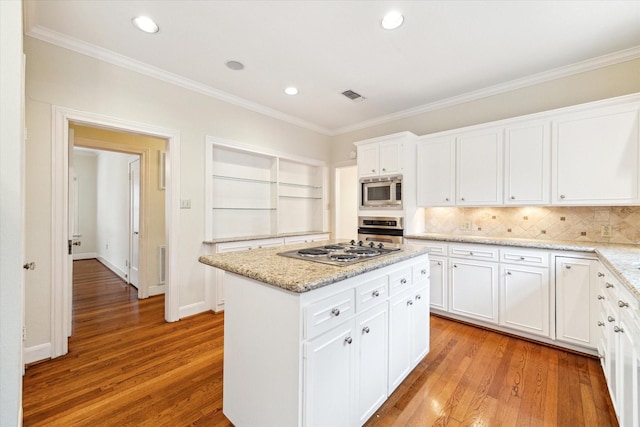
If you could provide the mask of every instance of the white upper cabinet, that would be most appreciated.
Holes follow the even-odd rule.
[[[385,142],[381,142],[379,146],[379,161],[380,175],[395,174],[402,173],[403,165],[403,144],[398,141],[389,141]]]
[[[529,122],[507,127],[505,131],[504,154],[505,170],[504,185],[504,205],[548,205],[550,200],[550,125],[548,121],[543,122]]]
[[[472,206],[483,205],[502,205],[502,128],[492,128],[484,130],[459,134],[456,138],[456,160],[457,204],[463,206],[468,205]]]
[[[358,177],[373,177],[379,175],[379,157],[380,155],[379,144],[368,144],[370,145],[358,146],[357,150],[358,166]]]
[[[419,142],[417,146],[417,204],[420,206],[449,206],[455,204],[455,140],[454,136],[446,136],[442,137],[427,138]]]
[[[553,121],[553,182],[551,203],[560,205],[623,204],[638,204],[639,196],[639,103],[617,106],[597,109],[580,113],[563,115]]]

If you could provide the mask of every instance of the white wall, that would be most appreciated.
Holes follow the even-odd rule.
[[[21,425],[22,397],[22,342],[21,338],[23,273],[21,266],[24,261],[22,241],[22,182],[23,112],[22,63],[23,59],[22,46],[22,1],[0,1],[0,254],[0,425],[10,427]]]
[[[78,180],[78,216],[76,220],[78,223],[78,230],[81,235],[78,239],[82,245],[73,247],[74,259],[83,259],[96,257],[97,247],[96,243],[97,236],[96,232],[97,204],[96,184],[97,172],[97,152],[80,151],[76,149],[74,152],[74,159],[73,161],[74,171]]]
[[[335,192],[336,206],[336,223],[334,235],[336,239],[346,240],[357,239],[358,217],[358,199],[357,201],[358,188],[357,165],[336,168],[336,188]]]
[[[180,209],[179,252],[179,307],[187,307],[205,302],[205,268],[210,268],[197,261],[204,238],[204,170],[205,136],[209,135],[263,148],[326,161],[330,159],[329,137],[118,67],[26,36],[24,48],[27,55],[27,125],[30,141],[27,147],[27,223],[26,249],[28,257],[38,262],[39,268],[28,279],[26,286],[26,322],[30,332],[26,342],[28,347],[50,342],[51,258],[51,226],[52,208],[51,193],[52,135],[51,110],[54,105],[169,129],[180,132],[181,185],[180,198],[191,200],[191,209]]]
[[[97,173],[96,182],[97,204],[96,231],[97,241],[96,245],[98,258],[117,274],[125,280],[127,274],[127,262],[129,258],[129,182],[128,175],[129,161],[139,157],[135,156],[107,151],[101,151],[97,158]]]

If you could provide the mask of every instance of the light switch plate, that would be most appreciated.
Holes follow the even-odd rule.
[[[191,200],[189,199],[183,199],[185,200],[181,200],[180,204],[180,208],[183,209],[191,209]]]

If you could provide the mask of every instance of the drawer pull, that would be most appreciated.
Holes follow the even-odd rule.
[[[376,290],[372,292],[372,297],[374,297],[375,298],[380,296],[380,292],[377,290]]]
[[[407,306],[412,306],[413,304],[413,300],[408,300],[407,302]]]
[[[367,334],[370,333],[370,328],[367,326],[365,326],[362,330],[362,332]]]
[[[571,265],[565,265],[566,270],[567,269],[571,269]]]
[[[525,260],[525,257],[521,256],[520,259],[521,260]]]
[[[615,318],[611,316],[608,316],[607,319],[609,323],[610,321],[610,323],[615,321]]]
[[[337,308],[335,308],[331,310],[331,314],[337,317],[338,316],[340,315],[340,310]]]
[[[606,325],[605,324],[605,323],[601,321],[598,321],[597,325],[601,327]]]
[[[422,269],[421,272],[422,275],[424,275],[428,272],[427,271],[426,269]]]
[[[597,275],[599,277],[604,277],[605,275],[604,273],[600,272],[598,272]]]
[[[507,275],[511,275],[513,274],[509,271],[507,271],[506,273]]]
[[[621,308],[628,308],[629,306],[629,304],[621,300],[618,301],[618,306]]]
[[[604,300],[605,298],[604,296],[600,295],[598,295],[597,298],[599,300]]]
[[[469,255],[472,256],[475,254],[473,252],[469,252]]]
[[[619,333],[624,333],[624,329],[617,326],[614,326],[614,332]]]
[[[417,300],[421,300],[421,295],[419,294],[417,294],[415,298]]]
[[[437,265],[441,266],[443,264],[439,261],[438,260]]]
[[[352,340],[353,341],[351,337],[346,337],[348,338],[345,338],[344,342],[347,344],[352,344]]]
[[[403,277],[400,281],[401,284],[406,284],[407,282],[408,281],[404,278]]]
[[[612,283],[606,282],[605,287],[608,288],[612,288],[615,286]]]

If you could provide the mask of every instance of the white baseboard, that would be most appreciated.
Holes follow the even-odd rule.
[[[206,302],[202,301],[197,303],[196,303],[185,306],[179,308],[179,317],[180,319],[197,314],[203,313],[211,310],[207,307]]]
[[[96,259],[116,274],[120,277],[125,281],[128,282],[126,273],[118,267],[107,260],[100,256],[97,256]]]
[[[24,348],[23,353],[23,363],[27,364],[42,360],[51,358],[51,343],[42,344],[30,347]]]
[[[85,253],[74,253],[73,256],[73,260],[77,260],[92,259],[98,258],[98,257],[97,253],[93,252],[89,252]]]
[[[164,284],[160,284],[162,285],[152,285],[148,287],[148,295],[151,296],[160,295],[165,293],[165,288]]]

